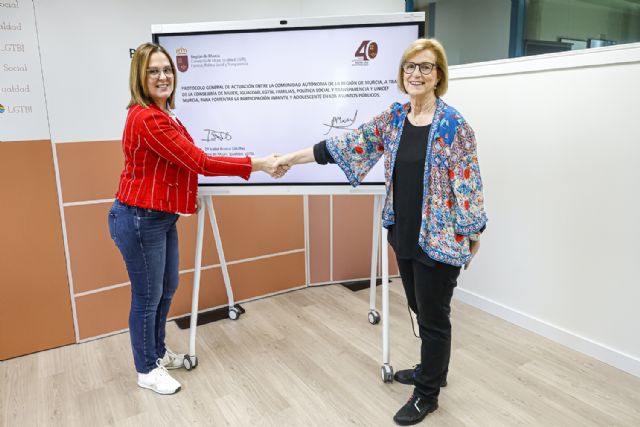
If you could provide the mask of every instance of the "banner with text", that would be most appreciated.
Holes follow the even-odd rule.
[[[33,2],[25,0],[3,0],[0,5],[0,141],[16,141],[50,139],[43,86],[43,82],[35,20]]]
[[[258,31],[180,35],[158,35],[158,40],[173,57],[177,67],[176,113],[199,146],[211,155],[240,156],[261,156],[276,152],[282,154],[310,146],[327,138],[350,131],[386,109],[395,101],[403,102],[408,98],[397,89],[396,80],[400,57],[407,45],[418,37],[418,24],[407,25],[301,29],[282,31]],[[294,167],[284,178],[276,181],[264,174],[254,174],[249,183],[318,184],[346,183],[346,179],[338,167],[320,167],[313,164]],[[239,178],[201,177],[199,183],[224,185],[246,183]],[[374,183],[385,182],[381,161],[368,175],[365,182]]]

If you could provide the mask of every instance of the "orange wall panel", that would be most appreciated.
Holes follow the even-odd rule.
[[[228,265],[231,284],[235,300],[239,301],[270,293],[277,292],[304,285],[304,254],[303,252]],[[199,310],[226,305],[228,301],[221,269],[218,267],[202,271],[199,298]],[[190,314],[193,285],[193,273],[189,272],[180,275],[180,284],[175,296],[169,313],[170,317]]]
[[[304,254],[303,252],[229,265],[230,278],[235,300],[237,301],[304,285]],[[80,335],[80,339],[85,339],[106,334],[128,328],[128,318],[130,303],[130,286],[128,285],[76,297],[76,304]],[[220,267],[202,271],[199,298],[199,310],[225,305],[228,301]],[[193,272],[180,274],[180,283],[171,306],[169,317],[182,316],[190,313],[193,284]]]
[[[395,253],[393,249],[390,245],[386,244],[388,245],[388,258],[389,266],[388,264],[389,271],[389,275],[397,275],[399,274],[397,264]]]
[[[77,297],[76,302],[80,335],[81,340],[110,333],[128,328],[128,320],[131,294],[129,285],[119,287]],[[220,267],[202,271],[199,299],[199,310],[227,304],[227,299]],[[182,316],[191,312],[191,301],[192,297],[193,273],[182,273],[179,278],[180,282],[170,308],[169,317]]]
[[[8,263],[2,270],[3,301],[20,311],[11,318],[28,318],[22,325],[38,331],[29,333],[30,338],[13,327],[11,331],[5,326],[14,322],[2,321],[0,359],[73,342],[73,328],[51,147],[49,140],[20,144],[21,153],[16,153],[14,143],[1,143],[0,167],[7,178],[1,182],[18,182],[22,185],[7,187],[8,204],[28,208],[3,212],[5,223],[17,225],[3,228],[2,261]],[[227,262],[304,249],[304,217],[302,196],[215,196],[214,202]],[[64,208],[70,262],[75,295],[128,282],[126,268],[119,252],[108,234],[107,217],[112,202],[70,206]],[[120,140],[56,144],[64,203],[109,199],[114,196],[122,166],[122,157]],[[372,196],[334,196],[334,280],[348,280],[369,275]],[[305,260],[302,252],[228,265],[236,301],[305,285]],[[127,328],[130,299],[129,285],[76,297],[80,338],[85,339]],[[309,200],[311,282],[328,282],[330,257],[329,196],[311,196]],[[220,267],[202,271],[200,309],[226,305],[227,299]],[[180,240],[180,270],[188,270],[194,268],[197,216],[180,217],[178,224]],[[185,272],[180,275],[180,285],[170,312],[170,317],[190,313],[193,272]],[[208,217],[205,222],[203,266],[211,266],[219,262]],[[46,313],[47,328],[43,329],[37,320],[40,313]],[[12,310],[1,310],[3,318],[10,318]],[[33,258],[38,261],[40,269],[30,268]],[[34,295],[42,296],[43,303],[38,303]],[[391,258],[390,273],[395,264]],[[29,286],[38,288],[24,292]],[[58,330],[52,334],[49,326]]]
[[[223,196],[212,198],[220,231],[225,256],[227,261],[238,260],[298,249],[304,248],[304,232],[303,201],[302,196]]]
[[[76,298],[76,309],[79,331],[79,335],[81,340],[117,331],[128,328],[128,319],[130,304],[130,287],[128,285],[120,287],[82,296]]]
[[[130,285],[119,287],[77,297],[76,302],[80,335],[81,340],[110,333],[128,328],[128,320],[131,294]],[[199,301],[199,310],[226,304],[227,299],[220,269],[216,268],[202,271]],[[193,273],[182,273],[179,278],[180,282],[170,308],[169,317],[180,316],[191,313],[192,286],[193,282]]]
[[[222,274],[221,269],[218,267],[201,271],[201,278],[198,305],[199,310],[225,305],[227,305],[228,301]],[[193,285],[193,272],[180,274],[180,283],[173,300],[169,313],[169,317],[182,316],[190,313],[191,309]],[[232,281],[232,287],[235,287]]]
[[[0,210],[0,295],[0,360],[71,343],[75,340],[63,242],[51,143],[44,141],[0,142],[0,177],[2,200],[4,209]]]
[[[67,236],[69,247],[69,253],[75,293],[80,293],[129,281],[124,262],[119,251],[110,236],[107,222],[108,214],[112,202],[95,204],[71,206],[65,207],[65,216],[67,227]],[[177,225],[179,236],[180,260],[180,270],[194,268],[197,216],[180,217]],[[203,266],[216,264],[218,260],[210,224],[205,222],[203,254]]]
[[[178,221],[177,226],[179,237],[179,246],[180,270],[189,269],[193,269],[195,265],[195,254],[197,235],[197,214],[189,216],[182,216]],[[214,265],[220,262],[218,257],[212,230],[208,217],[205,216],[203,238],[203,243],[202,266]],[[223,243],[223,251],[224,249],[224,241]]]
[[[309,235],[310,283],[317,283],[327,282],[331,280],[330,273],[330,196],[309,196]]]
[[[120,177],[124,164],[124,159],[121,146],[121,141],[80,142],[76,143],[60,143],[56,145],[63,201],[65,203],[81,201],[106,199],[115,197]]]
[[[119,251],[110,237],[108,226],[108,213],[112,203],[101,203],[88,205],[69,206],[64,208],[67,231],[67,236],[73,283],[75,293],[84,292],[107,286],[128,282],[128,278],[125,266]]]
[[[270,293],[281,291],[295,287],[303,286],[305,283],[305,267],[304,252],[296,253],[231,265],[229,267],[230,278],[236,300],[242,300]]]
[[[333,196],[333,262],[334,280],[348,280],[369,277],[371,273],[371,247],[373,234],[373,196]]]

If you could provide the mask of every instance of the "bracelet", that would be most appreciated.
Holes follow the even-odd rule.
[[[476,242],[480,240],[480,237],[481,233],[473,233],[468,235],[470,241]]]

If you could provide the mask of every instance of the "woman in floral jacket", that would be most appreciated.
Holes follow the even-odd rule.
[[[421,341],[421,361],[414,368],[398,371],[394,377],[397,381],[415,386],[412,396],[393,418],[399,425],[417,424],[429,413],[437,409],[440,387],[446,385],[451,343],[450,303],[461,266],[468,265],[479,246],[479,238],[487,221],[483,206],[482,185],[473,130],[460,113],[441,99],[448,87],[448,67],[445,51],[439,42],[433,39],[419,39],[409,45],[402,56],[398,72],[398,84],[401,91],[409,95],[410,103],[395,103],[387,110],[350,133],[321,142],[312,147],[280,157],[280,164],[284,167],[315,161],[320,164],[337,163],[353,186],[357,186],[380,158],[384,157],[386,196],[383,213],[383,225],[389,230],[388,239],[395,252],[408,303],[417,316]]]

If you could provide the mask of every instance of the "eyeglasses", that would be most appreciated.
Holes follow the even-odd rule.
[[[411,62],[407,62],[402,64],[402,68],[405,73],[410,74],[414,72],[416,68],[419,68],[421,74],[426,75],[430,74],[437,65],[433,63],[428,62],[424,62],[419,64]]]
[[[147,71],[147,76],[153,79],[159,79],[162,72],[165,76],[169,77],[173,76],[173,71],[172,67],[168,66],[161,69],[155,68],[148,68]]]

